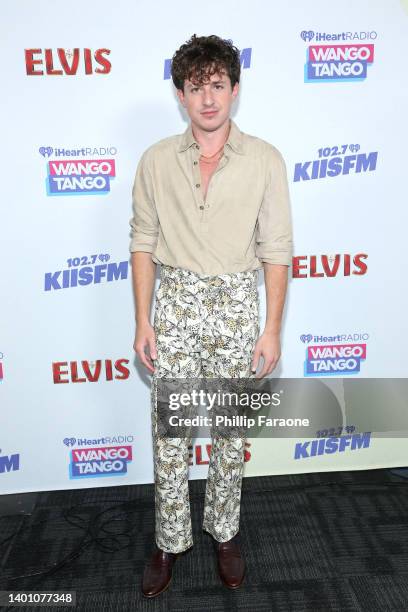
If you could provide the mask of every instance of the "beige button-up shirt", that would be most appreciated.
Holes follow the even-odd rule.
[[[151,252],[154,263],[187,269],[202,275],[215,275],[262,268],[264,262],[291,266],[293,245],[289,195],[285,162],[277,148],[260,138],[243,133],[231,118],[229,137],[224,147],[224,154],[210,180],[205,201],[202,194],[199,164],[200,147],[193,134],[191,124],[183,134],[167,137],[152,145],[143,153],[137,168],[133,188],[133,216],[130,220],[132,239],[128,250]]]

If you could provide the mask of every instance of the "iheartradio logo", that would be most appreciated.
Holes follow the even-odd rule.
[[[312,40],[313,39],[315,35],[314,31],[302,31],[300,34],[301,37],[303,41],[307,42]]]
[[[67,447],[71,447],[75,445],[76,441],[76,438],[64,438],[63,442]]]
[[[51,147],[40,147],[39,150],[40,154],[44,157],[49,157],[51,156],[53,152],[53,148]]]

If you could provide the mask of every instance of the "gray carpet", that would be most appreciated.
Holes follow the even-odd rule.
[[[1,590],[76,590],[77,606],[73,608],[59,606],[51,609],[91,612],[126,611],[245,611],[395,611],[408,610],[408,481],[391,474],[388,470],[361,471],[244,478],[241,511],[241,540],[247,564],[247,574],[243,586],[235,592],[225,588],[219,580],[211,538],[201,530],[205,481],[189,481],[195,543],[193,549],[176,562],[171,587],[156,599],[146,600],[140,594],[140,582],[145,560],[152,550],[154,522],[153,485],[46,492],[36,494],[33,510],[30,515],[0,516]],[[11,578],[42,571],[49,572],[40,576]],[[8,495],[0,498],[0,512],[4,508]]]

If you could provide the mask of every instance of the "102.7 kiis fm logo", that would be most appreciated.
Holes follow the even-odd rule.
[[[72,149],[60,147],[41,146],[38,152],[47,159],[46,170],[46,195],[52,196],[104,195],[110,193],[111,182],[116,176],[116,165],[114,157],[117,153],[116,147],[84,147]]]
[[[377,169],[378,151],[373,151],[365,152],[361,150],[361,145],[357,143],[320,147],[314,157],[316,158],[311,160],[296,162],[294,170],[293,181],[296,182],[337,177],[342,175],[357,174],[369,172],[373,172]]]
[[[373,31],[347,32],[332,33],[318,32],[311,30],[303,30],[300,34],[301,39],[307,43],[311,42],[306,51],[306,61],[304,69],[304,82],[308,83],[342,81],[361,81],[367,79],[367,69],[374,63],[374,45],[372,41],[377,39],[377,32]]]
[[[45,273],[44,282],[44,291],[51,291],[95,284],[124,280],[128,278],[129,261],[126,260],[118,262],[110,261],[111,257],[109,253],[100,253],[87,256],[70,257],[66,261],[66,266],[62,269]]]

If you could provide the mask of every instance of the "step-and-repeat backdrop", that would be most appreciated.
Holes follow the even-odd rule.
[[[186,130],[188,119],[178,103],[169,74],[174,51],[193,34],[216,34],[232,41],[241,51],[242,73],[240,95],[232,114],[240,129],[275,144],[286,160],[291,198],[295,248],[282,329],[282,358],[272,376],[312,383],[290,388],[290,413],[306,414],[316,400],[328,411],[313,436],[248,437],[245,476],[407,465],[408,459],[406,436],[402,436],[405,392],[400,382],[406,377],[407,295],[404,267],[408,225],[406,191],[408,7],[407,0],[285,1],[208,0],[203,7],[190,2],[90,0],[79,7],[47,0],[2,3],[2,161],[0,383],[0,491],[6,493],[153,482],[150,418],[150,376],[137,361],[132,348],[135,328],[129,251],[132,183],[142,151],[159,139]],[[191,478],[206,477],[211,439],[197,438],[191,449]],[[262,270],[259,279],[262,324],[265,313],[265,294]],[[338,410],[344,419],[331,418]]]

